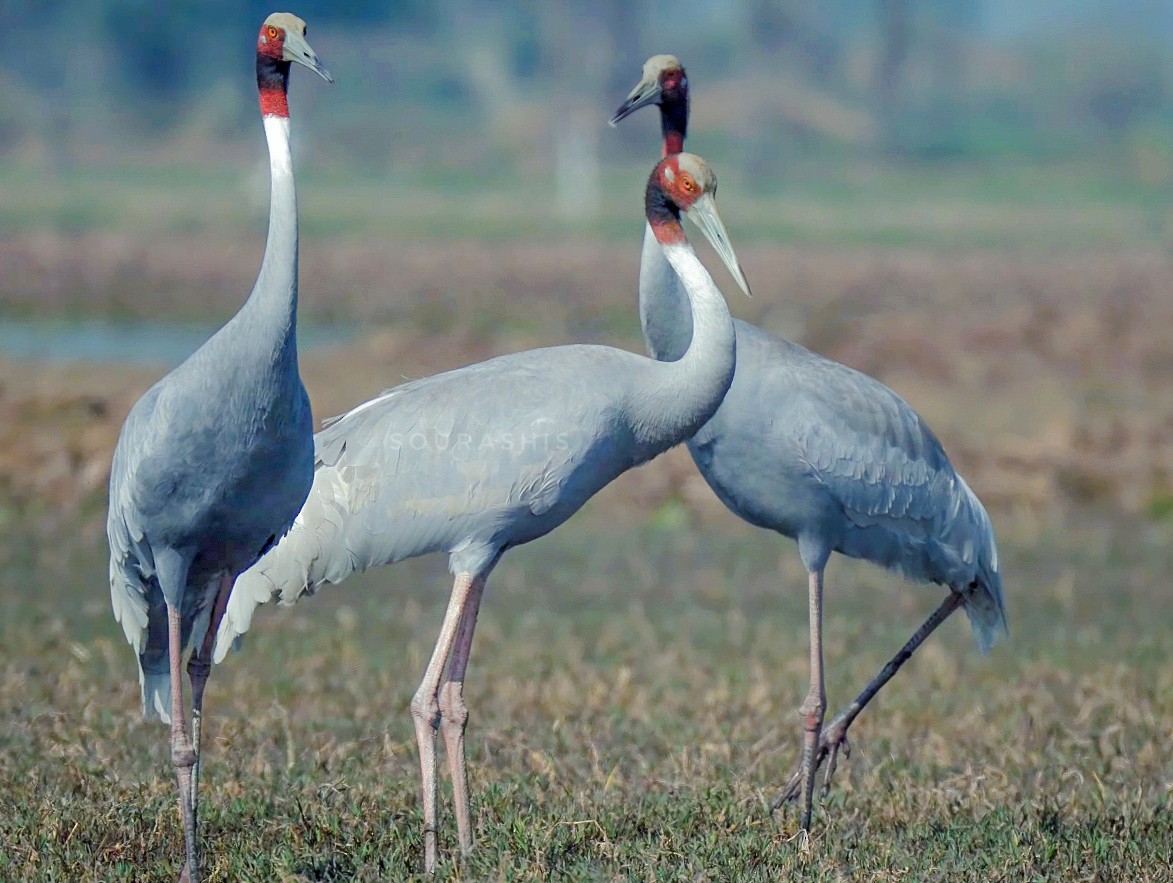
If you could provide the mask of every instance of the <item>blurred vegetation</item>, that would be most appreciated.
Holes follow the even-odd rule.
[[[1078,5],[1000,0],[709,0],[512,3],[460,0],[431,3],[304,0],[295,10],[309,21],[311,40],[339,79],[334,89],[298,76],[293,88],[302,166],[353,198],[321,217],[321,228],[334,232],[364,221],[363,186],[372,181],[378,201],[402,187],[415,202],[422,192],[441,200],[436,219],[416,218],[422,233],[443,235],[464,211],[461,196],[488,188],[596,233],[632,213],[615,199],[655,154],[655,122],[651,110],[609,132],[604,121],[637,78],[642,60],[654,52],[674,52],[688,65],[694,95],[693,145],[733,180],[751,178],[754,192],[767,196],[822,189],[828,201],[870,194],[891,173],[899,191],[911,177],[931,195],[947,182],[975,202],[1098,192],[1137,206],[1138,218],[1123,235],[1165,238],[1173,183],[1173,11],[1160,0],[1096,0]],[[195,201],[206,178],[235,192],[231,205],[263,200],[264,181],[248,183],[260,160],[252,80],[253,35],[269,6],[223,0],[173,7],[133,0],[52,0],[31,4],[0,2],[0,177],[6,196],[2,229],[117,226],[124,217],[108,196],[87,191],[88,173],[99,172],[134,202],[130,178],[177,188],[178,202]],[[70,203],[62,207],[27,204],[19,182]],[[550,228],[539,216],[531,226],[502,224],[508,236]]]

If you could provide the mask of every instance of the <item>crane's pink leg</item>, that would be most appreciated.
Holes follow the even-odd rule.
[[[191,788],[191,775],[195,760],[194,751],[185,731],[184,718],[183,688],[181,675],[182,645],[180,612],[168,605],[169,670],[171,687],[171,751],[178,782],[179,804],[186,845],[186,863],[181,879],[191,883],[198,883],[199,876],[197,848],[194,815],[190,800]]]
[[[439,722],[438,692],[444,668],[451,651],[461,617],[474,582],[471,573],[456,574],[452,593],[433,652],[422,680],[410,704],[419,750],[423,801],[425,860],[425,873],[431,874],[435,872],[437,847],[436,777],[435,764],[435,732]]]
[[[816,757],[826,705],[823,665],[822,632],[823,571],[820,569],[809,574],[810,666],[811,675],[809,691],[800,709],[803,724],[804,740],[801,762],[802,784],[802,800],[800,822],[803,831],[809,830],[812,807],[814,779],[817,770]]]
[[[232,574],[226,573],[221,576],[209,621],[209,626],[201,645],[190,656],[187,668],[192,687],[192,736],[194,763],[192,768],[190,800],[192,808],[193,822],[198,829],[198,789],[201,753],[202,705],[205,688],[210,673],[212,654],[217,632],[225,611],[234,581]]]
[[[468,712],[463,697],[463,688],[481,599],[485,583],[484,579],[474,579],[468,595],[453,648],[448,674],[439,696],[440,718],[452,783],[456,817],[461,851],[465,856],[472,850],[472,831],[468,779],[466,766],[464,736],[467,724]]]
[[[948,596],[895,655],[868,684],[858,696],[835,716],[822,732],[815,761],[815,770],[827,759],[828,763],[821,792],[826,795],[837,766],[838,757],[841,749],[845,757],[850,757],[850,747],[846,737],[848,728],[863,709],[879,691],[897,672],[931,633],[964,603],[964,597],[959,593],[951,591]],[[786,787],[771,804],[771,809],[776,810],[784,803],[795,800],[801,794],[799,789],[803,781],[804,768],[800,767],[793,775]]]

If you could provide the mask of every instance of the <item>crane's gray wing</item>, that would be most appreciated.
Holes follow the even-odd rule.
[[[107,530],[110,550],[109,573],[112,605],[116,620],[122,625],[128,642],[140,653],[145,645],[148,622],[147,613],[152,592],[158,589],[152,582],[154,566],[151,550],[147,542],[139,508],[133,498],[133,476],[138,463],[135,454],[142,436],[149,431],[150,419],[157,395],[152,389],[132,410],[125,423],[114,454],[110,476]]]
[[[984,591],[966,605],[980,645],[986,647],[1005,626],[995,535],[984,507],[953,468],[936,436],[918,414],[892,390],[868,376],[749,326],[738,323],[738,369],[734,384],[718,415],[732,405],[741,413],[756,412],[756,429],[769,452],[758,456],[784,462],[789,455],[797,459],[796,471],[805,473],[831,504],[823,513],[824,536],[833,537],[832,550],[902,571],[912,578],[942,583],[964,591],[976,582]]]
[[[217,640],[216,659],[222,659],[234,639],[248,630],[255,607],[278,595],[282,603],[291,603],[325,583],[338,583],[354,572],[432,552],[448,552],[453,570],[479,573],[506,548],[544,534],[567,518],[592,494],[633,463],[622,457],[613,424],[617,419],[616,360],[641,358],[600,347],[575,346],[513,354],[402,385],[353,410],[315,435],[315,478],[309,497],[286,537],[236,582]]]
[[[951,464],[934,432],[904,400],[884,385],[863,374],[812,354],[812,358],[792,360],[802,395],[791,430],[804,461],[841,507],[849,523],[839,535],[840,552],[882,563],[916,578],[939,582],[967,592],[967,611],[980,647],[986,650],[1006,627],[995,535],[986,510]]]
[[[821,358],[793,364],[796,389],[800,390],[791,413],[794,419],[783,428],[794,440],[806,465],[828,490],[854,524],[866,526],[879,522],[914,535],[935,533],[954,508],[955,473],[935,435],[912,409],[890,389],[862,374]]]
[[[165,721],[170,718],[170,689],[166,655],[166,620],[162,614],[164,600],[155,576],[154,560],[135,493],[134,477],[139,461],[137,455],[149,442],[152,431],[151,420],[158,394],[158,387],[151,389],[133,408],[124,425],[114,456],[111,470],[107,532],[110,551],[109,576],[113,612],[138,657],[140,682],[144,713],[157,715]]]

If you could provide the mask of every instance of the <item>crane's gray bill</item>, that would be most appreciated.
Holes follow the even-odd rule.
[[[703,193],[686,212],[685,216],[694,222],[717,252],[734,278],[746,295],[752,297],[748,283],[733,248],[726,230],[717,210],[715,201],[711,193]]]
[[[648,105],[659,102],[662,91],[660,84],[657,80],[652,81],[641,81],[632,91],[608,123],[613,126],[637,110]]]
[[[292,30],[287,29],[283,46],[283,59],[287,61],[300,64],[312,70],[329,83],[333,83],[334,79],[319,59],[304,37]]]

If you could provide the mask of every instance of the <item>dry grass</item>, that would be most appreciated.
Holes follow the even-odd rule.
[[[1168,658],[1170,531],[1096,518],[1055,524],[1007,519],[1001,525],[1013,633],[987,660],[976,653],[963,622],[948,623],[856,724],[854,753],[823,805],[809,847],[801,845],[792,815],[770,816],[764,808],[796,759],[806,666],[803,578],[794,553],[766,535],[741,529],[703,533],[639,529],[618,535],[594,509],[552,537],[506,556],[486,599],[469,683],[470,741],[478,850],[466,863],[457,861],[451,816],[443,811],[441,878],[487,879],[1166,880],[1173,853],[1168,740],[1173,723],[1173,667]],[[402,880],[421,865],[415,750],[406,705],[426,660],[447,592],[442,561],[417,562],[357,579],[292,611],[269,611],[242,652],[217,669],[210,693],[211,733],[204,804],[208,870],[212,880]],[[173,880],[180,843],[163,728],[139,720],[131,656],[108,613],[100,531],[11,536],[4,547],[0,671],[0,877],[7,879]],[[936,591],[905,585],[872,569],[841,562],[831,570],[827,640],[831,705],[846,701],[933,605]]]
[[[980,495],[997,509],[1105,505],[1134,514],[1163,515],[1173,504],[1173,346],[1173,257],[1157,251],[1107,251],[1057,255],[1033,252],[824,249],[752,245],[741,252],[757,297],[731,302],[741,316],[879,378],[901,392],[929,421]],[[531,245],[465,241],[392,247],[349,245],[305,251],[301,309],[306,320],[346,316],[368,330],[352,345],[307,357],[302,368],[319,416],[334,415],[392,384],[504,352],[579,339],[641,348],[633,305],[637,254],[605,244]],[[9,310],[221,319],[235,309],[255,272],[255,250],[236,241],[159,239],[148,249],[125,237],[96,235],[70,240],[32,236],[8,242],[2,293]],[[77,506],[103,483],[116,434],[127,408],[159,372],[0,364],[0,483],[20,498]],[[614,494],[644,508],[679,499],[703,517],[724,515],[684,456],[674,454],[641,471]]]

